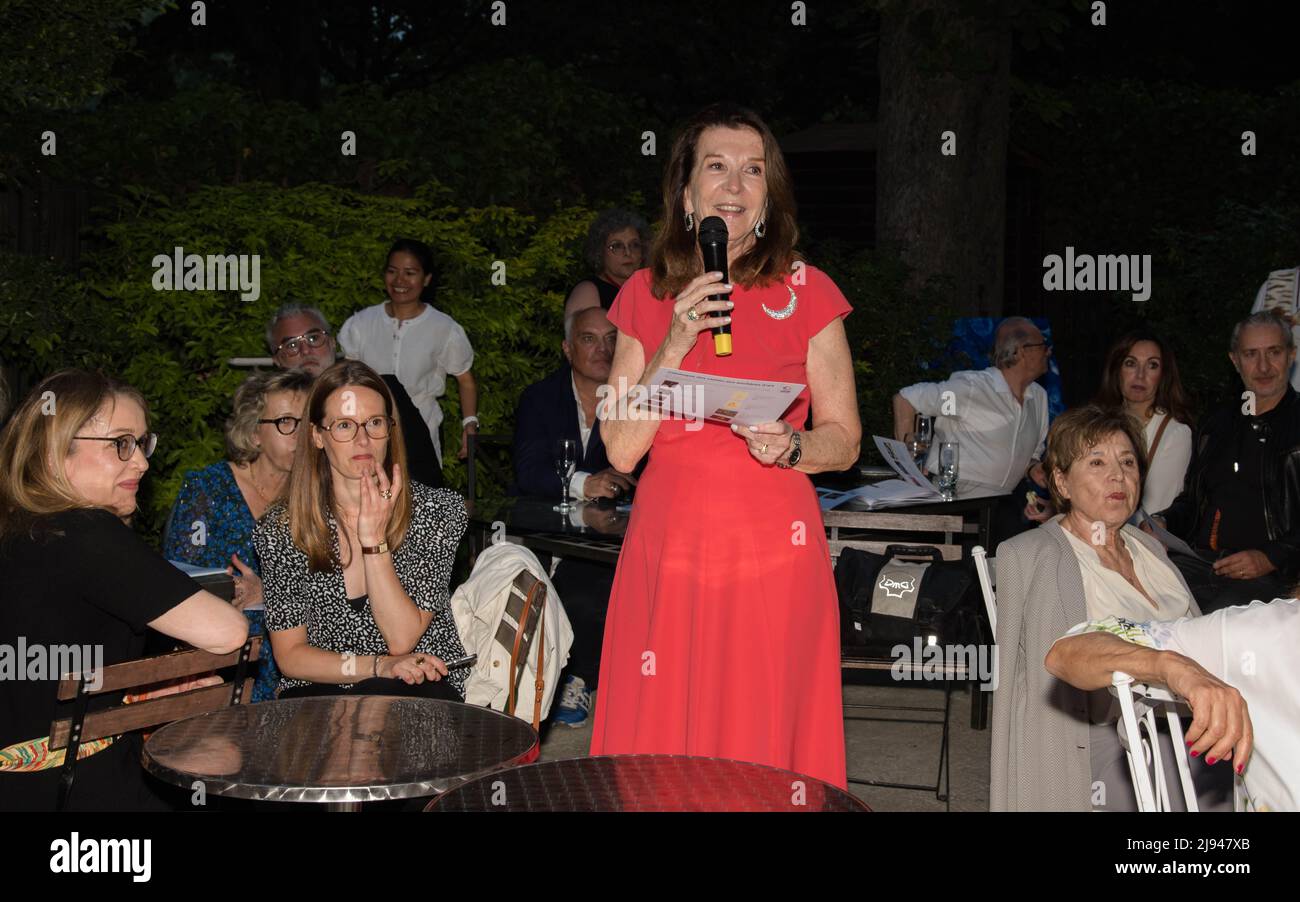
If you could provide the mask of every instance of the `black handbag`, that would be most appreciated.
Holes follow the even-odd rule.
[[[935,636],[935,642],[953,641],[961,636],[961,610],[974,584],[967,563],[944,561],[938,549],[926,546],[889,545],[883,554],[846,547],[841,553],[834,573],[840,605],[842,646],[850,648],[911,643],[913,638]]]

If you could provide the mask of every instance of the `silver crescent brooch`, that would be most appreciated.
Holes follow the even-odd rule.
[[[797,296],[790,285],[786,285],[790,298],[789,302],[785,307],[778,310],[771,309],[764,304],[761,305],[764,313],[775,320],[782,320],[786,319],[794,313],[797,307]]]

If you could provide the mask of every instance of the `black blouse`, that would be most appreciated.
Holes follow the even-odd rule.
[[[390,654],[368,602],[357,608],[348,602],[342,567],[336,566],[326,573],[310,571],[306,554],[293,544],[283,503],[270,507],[255,528],[254,541],[262,569],[267,629],[278,632],[306,625],[309,645],[342,654],[367,655]],[[420,609],[433,612],[433,620],[413,649],[448,660],[465,654],[449,605],[449,583],[459,541],[467,528],[468,516],[462,496],[450,489],[432,489],[412,480],[406,489],[411,492],[411,522],[402,545],[392,552],[394,568],[401,585]],[[463,697],[467,668],[454,669],[447,678]],[[340,554],[337,523],[331,512],[327,517],[336,561]],[[309,685],[309,681],[282,676],[278,691]],[[357,673],[359,679],[369,678],[369,673]]]
[[[70,657],[71,646],[90,648],[88,667],[124,662],[143,656],[146,625],[196,593],[202,588],[152,549],[117,517],[105,510],[78,510],[52,516],[38,538],[17,535],[0,545],[0,747],[48,736],[53,719],[69,716],[71,706],[55,701],[59,674],[45,671],[52,671],[50,650],[61,646]],[[138,743],[130,736],[79,762],[69,808],[126,810],[152,806],[138,759]],[[29,773],[0,773],[0,809],[54,809],[59,768]],[[94,696],[87,707],[90,712],[120,704],[122,692]],[[17,661],[19,647],[26,648],[26,661]],[[45,649],[33,658],[33,648]]]

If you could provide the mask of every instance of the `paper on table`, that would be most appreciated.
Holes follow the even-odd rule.
[[[928,495],[940,496],[939,492],[918,468],[906,446],[897,440],[875,435],[873,438],[877,448],[888,464],[902,479],[919,489],[925,490]]]
[[[644,402],[650,410],[668,417],[701,420],[722,425],[752,425],[777,421],[805,388],[803,384],[724,377],[663,367],[657,370],[650,381],[646,399],[631,398],[631,402]]]

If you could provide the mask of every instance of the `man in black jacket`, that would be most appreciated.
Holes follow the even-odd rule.
[[[1256,313],[1234,326],[1229,355],[1246,389],[1241,398],[1209,413],[1199,426],[1182,493],[1161,516],[1170,532],[1186,541],[1196,552],[1196,558],[1174,553],[1170,559],[1182,571],[1203,613],[1234,605],[1289,596],[1300,572],[1300,401],[1287,378],[1296,353],[1290,327],[1272,313]]]
[[[566,316],[563,351],[570,364],[524,390],[517,405],[514,444],[515,481],[511,493],[559,499],[562,484],[554,463],[556,442],[568,438],[578,442],[577,468],[569,481],[570,497],[583,501],[627,498],[636,482],[634,475],[620,472],[609,466],[597,416],[597,391],[609,377],[617,331],[602,307],[591,307]],[[605,619],[614,571],[609,565],[574,558],[563,560],[551,577],[575,632],[560,701],[553,718],[574,728],[587,723],[598,674]],[[585,508],[574,515],[582,518],[590,511]]]

